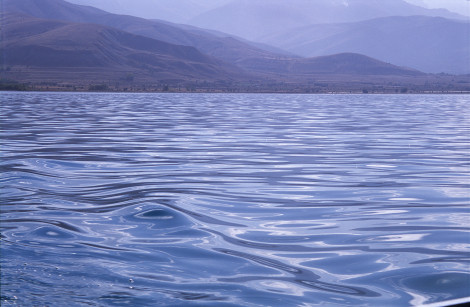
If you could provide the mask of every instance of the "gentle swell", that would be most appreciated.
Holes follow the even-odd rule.
[[[470,296],[469,245],[469,97],[433,95],[239,95],[3,93],[1,97],[1,266],[1,305],[112,306],[172,306],[196,304],[200,306],[349,306],[353,305],[386,306],[417,305]]]

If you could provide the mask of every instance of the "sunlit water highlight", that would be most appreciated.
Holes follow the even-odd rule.
[[[1,306],[338,306],[409,306],[470,296],[469,125],[469,96],[419,95],[352,95],[140,94],[5,93],[1,94],[1,201]]]

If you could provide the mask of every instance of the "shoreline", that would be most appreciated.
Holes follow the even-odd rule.
[[[291,91],[234,91],[212,90],[182,91],[138,91],[140,90],[132,91],[114,90],[98,91],[88,90],[44,89],[28,89],[24,90],[4,89],[0,89],[0,92],[32,93],[76,93],[119,94],[292,94],[315,95],[470,95],[470,91],[409,91],[404,93],[400,92],[382,91],[365,92],[359,91],[325,91],[313,92]]]

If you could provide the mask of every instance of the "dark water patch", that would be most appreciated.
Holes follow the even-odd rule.
[[[466,263],[470,263],[470,257],[437,257],[439,258],[434,258],[419,260],[412,263],[413,264],[433,263],[436,262],[447,262]]]
[[[118,248],[112,247],[96,244],[89,243],[83,242],[80,243],[80,244],[100,249],[114,251],[130,251],[132,250]]]
[[[22,223],[42,223],[54,225],[61,228],[75,232],[82,232],[79,228],[70,224],[66,222],[59,221],[53,220],[31,219],[5,219],[7,220],[2,220],[2,223],[15,223],[13,224]]]

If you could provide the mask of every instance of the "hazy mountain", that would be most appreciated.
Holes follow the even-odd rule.
[[[90,6],[82,6],[76,5],[60,0],[1,0],[2,8],[4,12],[15,12],[24,14],[39,18],[48,19],[53,19],[77,22],[88,22],[92,20],[97,21],[108,13]]]
[[[280,59],[245,59],[246,63],[256,75],[250,75],[230,65],[202,54],[192,47],[169,44],[164,42],[132,34],[113,28],[92,24],[39,19],[14,13],[2,13],[1,20],[3,38],[0,50],[2,78],[35,84],[61,83],[84,86],[97,83],[112,84],[146,84],[150,86],[160,83],[167,83],[177,84],[181,82],[226,81],[244,82],[250,86],[257,83],[262,84],[268,82],[310,82],[320,75],[331,75],[334,81],[343,84],[350,82],[351,78],[341,76],[349,75],[360,76],[366,80],[374,80],[372,76],[420,76],[419,72],[390,65],[358,54],[345,54],[305,59],[286,58]]]
[[[466,0],[410,0],[404,0],[412,4],[420,6],[427,8],[445,8],[450,11],[453,12],[470,17],[470,1]]]
[[[341,53],[332,55],[307,58],[285,59],[280,59],[261,61],[255,61],[250,65],[253,71],[301,76],[314,75],[323,75],[327,74],[334,75],[353,75],[372,76],[376,75],[391,76],[416,76],[423,75],[423,73],[409,68],[395,66],[360,54],[350,53]]]
[[[186,23],[191,19],[200,14],[215,7],[223,5],[229,2],[231,0],[130,0],[68,0],[68,2],[72,3],[92,6],[112,13],[123,14],[135,16],[150,19],[160,19],[177,23]]]
[[[266,35],[276,33],[287,29],[321,23],[331,23],[360,21],[375,18],[391,16],[410,16],[414,15],[437,16],[463,19],[464,17],[443,9],[427,9],[413,5],[403,0],[292,0],[288,1],[282,0],[232,0],[230,3],[203,13],[191,20],[190,24],[204,28],[213,29],[243,37],[255,41]]]
[[[264,42],[274,45],[300,55],[307,57],[346,52],[360,53],[384,61],[397,65],[411,67],[425,72],[438,73],[442,72],[458,74],[470,73],[470,23],[436,17],[412,16],[410,17],[387,17],[354,23],[326,24],[314,25],[283,32],[264,38]]]
[[[99,75],[102,79],[122,77],[129,73],[154,80],[178,79],[183,80],[225,80],[244,75],[240,70],[201,53],[193,47],[175,45],[95,24],[75,23],[60,21],[39,19],[23,15],[3,13],[1,19],[3,39],[0,51],[2,60],[2,66],[11,68],[19,67],[23,70],[37,71],[36,67],[42,69],[42,79],[59,78],[77,68],[95,75]],[[122,75],[108,76],[120,71]]]
[[[45,18],[79,22],[94,23],[112,27],[135,34],[140,35],[174,44],[190,46],[194,47],[206,54],[233,64],[242,63],[246,59],[269,59],[283,57],[281,51],[277,52],[264,50],[259,48],[260,44],[244,42],[233,38],[226,34],[212,32],[192,27],[174,24],[167,22],[146,19],[130,16],[113,14],[91,7],[72,4],[61,0],[4,0],[4,11],[9,11],[18,12],[40,18]],[[274,49],[272,46],[265,49]],[[249,69],[249,67],[243,66],[245,68]]]
[[[358,54],[347,53],[313,58],[299,58],[281,55],[260,49],[220,33],[181,25],[175,26],[167,22],[148,20],[136,17],[112,14],[97,9],[72,4],[59,0],[4,0],[4,11],[2,21],[3,40],[1,53],[3,61],[4,75],[16,80],[32,82],[61,81],[85,82],[98,81],[109,82],[126,81],[130,73],[146,85],[161,80],[202,81],[235,80],[251,86],[255,84],[304,83],[309,83],[327,75],[331,82],[346,84],[350,82],[376,82],[376,76],[395,79],[404,77],[423,76],[418,71],[389,64]],[[192,46],[196,46],[208,54],[216,55],[224,61],[202,53]],[[33,18],[19,13],[44,17],[43,19]]]
[[[125,14],[151,19],[160,19],[178,23],[188,23],[190,19],[207,11],[224,5],[234,0],[66,0],[73,3],[93,6],[112,13]],[[427,8],[446,8],[452,12],[456,12],[463,15],[470,16],[470,4],[465,0],[404,0],[407,2],[419,6]],[[318,0],[310,0],[314,2]]]

